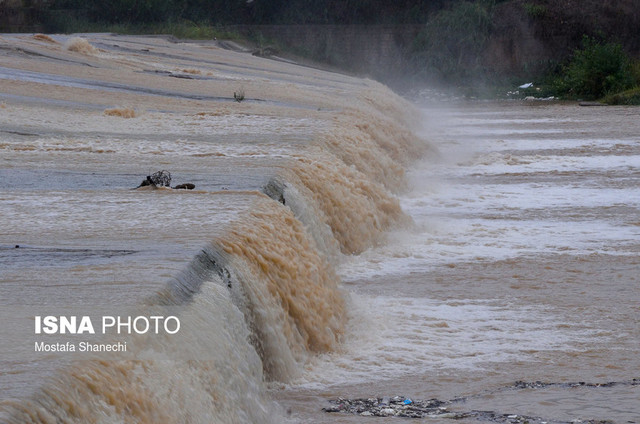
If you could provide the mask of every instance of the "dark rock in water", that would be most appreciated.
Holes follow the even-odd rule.
[[[286,187],[285,183],[276,178],[272,178],[263,188],[263,193],[264,193],[271,198],[285,205],[286,203],[284,195],[284,191]]]
[[[185,183],[183,184],[179,184],[172,188],[176,189],[180,189],[193,190],[195,187],[195,185],[191,183]]]
[[[137,188],[143,187],[146,186],[152,186],[154,185],[151,179],[151,176],[147,176],[145,180],[143,180],[139,186]]]

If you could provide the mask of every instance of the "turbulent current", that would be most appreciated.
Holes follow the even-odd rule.
[[[444,104],[408,102],[378,83],[297,65],[278,58],[261,59],[227,42],[175,42],[160,38],[90,34],[79,37],[5,34],[0,37],[0,258],[0,421],[5,422],[188,423],[397,422],[389,408],[381,417],[329,407],[351,399],[439,399],[422,419],[427,422],[565,422],[584,421],[640,422],[639,270],[640,260],[640,125],[635,108],[582,108],[574,104],[509,102]],[[110,317],[175,317],[179,331],[107,332],[98,324]],[[43,317],[85,317],[95,324],[95,333],[59,330],[42,335]],[[191,182],[193,190],[138,185],[159,170],[171,171],[172,186]],[[85,345],[120,347],[117,351],[85,352]]]

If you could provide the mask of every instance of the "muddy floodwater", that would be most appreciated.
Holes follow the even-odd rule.
[[[318,70],[276,57],[260,58],[229,42],[180,42],[166,38],[84,34],[80,36],[0,34],[0,235],[0,422],[200,423],[358,423],[379,422],[640,423],[640,112],[634,107],[585,107],[563,102],[440,102],[406,100],[374,81]],[[108,317],[176,317],[180,331],[115,331],[99,325]],[[95,332],[37,332],[43,316],[89,318]],[[172,176],[169,187],[139,186],[146,177],[165,169]],[[127,347],[124,351],[84,352],[83,345]],[[348,410],[359,401],[379,409]],[[172,189],[183,182],[195,185],[193,190]],[[418,419],[400,417],[412,408]]]
[[[315,358],[304,383],[284,391],[299,403],[313,404],[327,398],[361,399],[400,396],[421,400],[454,401],[443,406],[462,422],[542,422],[609,421],[617,423],[640,422],[639,352],[640,348],[640,146],[638,109],[622,107],[586,108],[575,104],[520,102],[480,103],[422,105],[427,129],[424,134],[441,152],[437,159],[420,161],[408,168],[409,191],[399,195],[403,209],[416,223],[409,231],[394,232],[383,246],[369,250],[341,265],[341,276],[354,304],[349,337],[342,352]],[[373,418],[332,413],[321,418],[311,406],[300,415],[314,422],[367,422]],[[455,420],[445,416],[425,418],[425,422],[447,423]],[[379,422],[397,422],[395,416]]]

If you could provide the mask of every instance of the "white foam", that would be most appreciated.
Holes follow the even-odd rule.
[[[518,256],[558,252],[574,254],[606,253],[622,255],[633,254],[640,239],[640,230],[628,210],[640,207],[640,187],[624,179],[613,180],[609,175],[633,175],[640,167],[640,155],[617,155],[606,149],[634,148],[637,142],[631,138],[598,136],[582,139],[566,138],[557,146],[558,140],[546,138],[545,134],[534,140],[518,137],[504,139],[471,137],[479,126],[489,122],[493,125],[483,129],[488,134],[500,133],[501,129],[492,127],[502,122],[522,129],[529,125],[532,130],[541,124],[552,123],[556,126],[566,124],[566,119],[535,116],[531,119],[504,118],[478,119],[471,113],[471,118],[462,116],[440,122],[443,131],[437,133],[436,142],[442,154],[437,163],[427,160],[414,166],[406,173],[411,189],[400,198],[402,209],[411,216],[416,224],[415,228],[391,234],[386,245],[372,249],[343,263],[340,270],[343,279],[350,281],[384,275],[400,275],[412,272],[425,272],[435,266],[459,261],[500,260]],[[535,151],[540,148],[539,154],[517,154],[518,150]],[[564,155],[556,152],[562,148],[578,148],[585,151],[565,150]],[[473,125],[460,126],[462,121]],[[507,153],[505,146],[515,150]]]
[[[516,155],[511,153],[491,152],[477,156],[468,162],[463,162],[459,165],[466,167],[473,167],[476,173],[492,174],[536,172],[558,172],[594,170],[636,169],[640,168],[640,155],[615,155],[573,156],[543,155]]]
[[[473,145],[476,150],[505,150],[512,151],[525,150],[523,151],[554,149],[579,149],[581,150],[610,149],[622,147],[633,147],[637,146],[637,140],[624,140],[600,138],[588,138],[580,134],[565,134],[561,138],[523,138],[511,137],[507,138],[489,137],[485,139],[475,141]],[[468,145],[467,140],[463,140],[459,141],[463,144]]]
[[[487,300],[467,300],[443,303],[432,299],[399,297],[369,297],[360,295],[352,301],[351,309],[353,314],[343,352],[324,355],[315,358],[297,384],[313,387],[318,385],[362,382],[389,379],[398,379],[405,375],[413,375],[446,368],[473,369],[493,363],[507,361],[540,351],[566,349],[578,340],[586,341],[595,336],[591,332],[563,329],[561,325],[563,321],[544,308],[514,308],[510,305]]]
[[[640,230],[635,227],[619,226],[612,223],[593,221],[557,221],[541,220],[523,221],[519,220],[467,219],[440,216],[425,221],[420,231],[399,232],[390,237],[388,245],[370,250],[357,257],[349,258],[340,266],[340,273],[345,281],[370,278],[375,276],[404,274],[430,271],[434,266],[462,261],[489,261],[506,259],[524,255],[552,253],[589,254],[593,253],[626,254],[633,254],[633,250],[625,247],[633,247],[640,237]]]

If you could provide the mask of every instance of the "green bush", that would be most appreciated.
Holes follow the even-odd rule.
[[[525,10],[526,14],[532,18],[540,18],[546,15],[547,11],[547,9],[544,5],[540,5],[533,3],[525,3],[523,6]]]
[[[615,105],[640,105],[640,87],[635,87],[637,88],[632,89],[606,96],[603,100],[603,102],[608,104]]]
[[[629,58],[623,50],[621,45],[616,43],[605,43],[587,36],[583,37],[583,49],[576,50],[568,65],[564,67],[562,76],[555,82],[558,94],[571,98],[597,99],[609,94],[622,91],[631,88],[634,83],[633,71]]]
[[[633,78],[636,85],[640,85],[640,59],[633,61],[631,65],[631,73]]]

